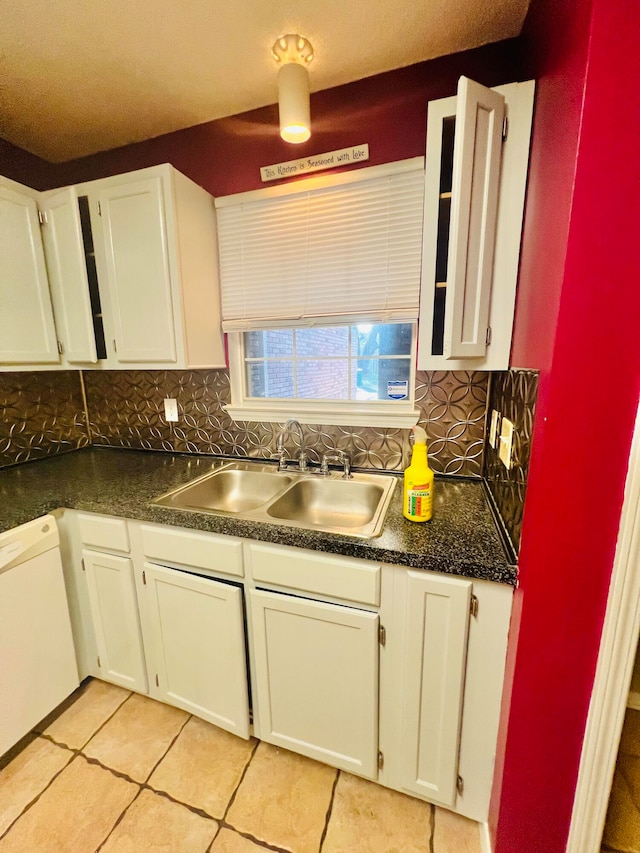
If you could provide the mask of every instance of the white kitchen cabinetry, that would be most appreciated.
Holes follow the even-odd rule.
[[[242,592],[242,587],[146,562],[144,571],[148,600],[148,612],[152,630],[153,652],[157,670],[157,694],[159,698],[246,739],[249,735],[248,694]]]
[[[167,164],[80,185],[77,189],[79,195],[87,195],[89,200],[107,351],[105,367],[140,368],[220,367],[226,365],[220,322],[219,281],[214,200],[208,193]]]
[[[51,297],[53,304],[60,351],[65,362],[71,365],[96,363],[97,355],[83,237],[77,195],[73,186],[42,195],[39,206],[43,221],[42,236],[44,243]]]
[[[64,558],[74,561],[65,573],[81,677],[90,674],[142,693],[149,692],[134,575],[134,566],[130,554],[130,540],[127,521],[120,519],[79,512],[70,521],[68,530],[66,518],[61,525]]]
[[[42,194],[0,177],[0,364],[5,370],[79,368],[87,369],[184,368],[225,367],[225,353],[220,321],[219,271],[214,200],[208,193],[167,164]]]
[[[457,767],[472,583],[465,580],[435,577],[428,574],[409,571],[407,575],[406,633],[403,658],[403,677],[401,772],[403,789],[449,806],[454,805],[456,796]]]
[[[40,232],[36,192],[4,178],[0,178],[0,364],[20,369],[36,365],[54,365],[60,362],[44,254]]]
[[[423,251],[417,367],[424,370],[499,370],[508,368],[511,342],[535,86],[532,81],[488,89],[462,77],[456,97],[430,102],[428,107]]]
[[[132,562],[129,558],[84,549],[83,557],[98,652],[96,666],[92,674],[127,688],[145,693],[148,689]]]
[[[513,590],[507,585],[386,566],[383,576],[381,618],[386,627],[387,641],[381,652],[380,745],[385,760],[379,781],[390,787],[446,806],[476,821],[486,821],[489,812]]]
[[[256,733],[259,738],[332,765],[374,779],[377,775],[378,727],[378,613],[259,590],[251,590],[251,616],[257,696]]]
[[[91,674],[146,693],[183,709],[245,738],[250,734],[249,685],[253,704],[253,732],[258,738],[451,809],[474,820],[487,821],[492,786],[512,596],[510,586],[234,537],[65,510],[60,526],[69,601],[81,677]],[[77,567],[83,554],[85,571]]]

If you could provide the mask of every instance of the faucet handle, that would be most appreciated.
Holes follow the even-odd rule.
[[[323,454],[321,463],[320,474],[323,476],[328,476],[330,472],[328,465],[329,462],[341,462],[344,466],[343,479],[352,479],[351,470],[351,459],[350,455],[341,450],[337,450],[333,452]]]
[[[286,450],[283,448],[279,448],[276,452],[271,454],[271,459],[278,459],[278,472],[287,471]]]

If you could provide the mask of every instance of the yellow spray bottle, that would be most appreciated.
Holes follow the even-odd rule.
[[[411,462],[404,472],[403,516],[410,521],[422,522],[430,520],[433,512],[433,499],[434,473],[430,468],[428,462],[425,430],[419,426],[412,427],[415,438]]]

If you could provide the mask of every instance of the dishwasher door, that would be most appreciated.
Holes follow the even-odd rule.
[[[59,547],[59,538],[55,519],[50,515],[0,534],[0,756],[6,752],[77,688],[79,681]]]

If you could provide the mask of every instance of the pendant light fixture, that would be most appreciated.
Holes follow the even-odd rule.
[[[280,134],[283,140],[290,143],[301,143],[307,141],[311,136],[310,125],[309,78],[306,66],[312,61],[314,55],[311,43],[305,38],[296,34],[287,34],[278,38],[272,48],[272,56],[280,66],[278,74]]]

